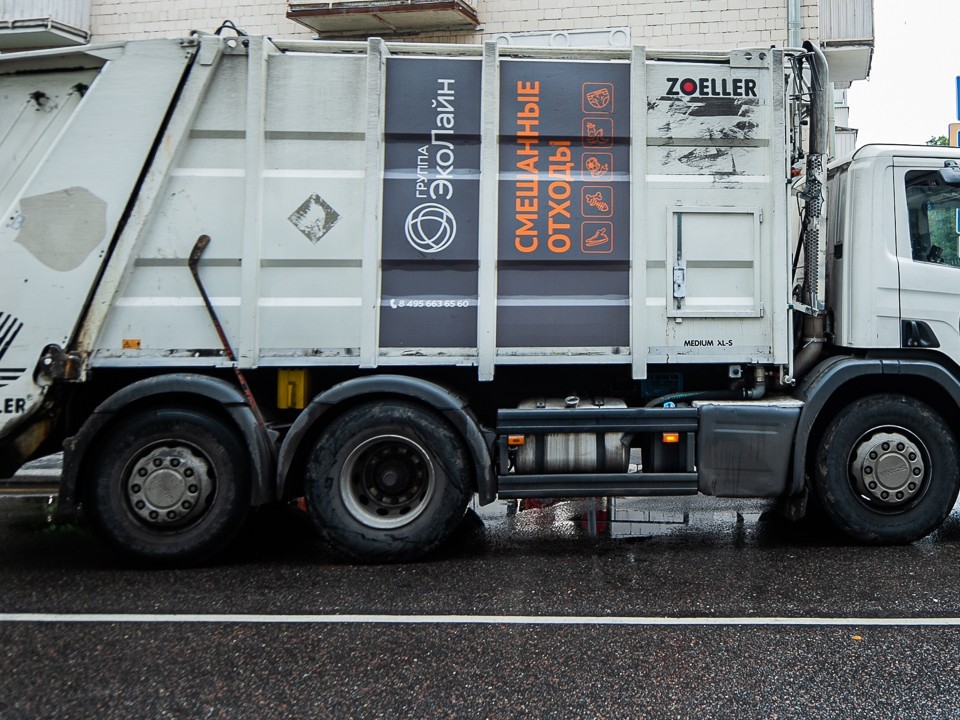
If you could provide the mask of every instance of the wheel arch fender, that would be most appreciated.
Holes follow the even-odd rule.
[[[331,387],[313,398],[297,418],[286,435],[279,451],[278,476],[280,497],[287,497],[295,487],[294,476],[305,460],[312,440],[324,426],[344,409],[368,399],[412,399],[440,413],[456,430],[465,442],[473,463],[474,481],[482,505],[494,501],[496,484],[491,458],[492,435],[483,430],[464,399],[448,389],[426,380],[400,375],[379,375],[351,379]]]
[[[79,497],[78,490],[81,474],[91,457],[91,451],[105,431],[110,431],[124,415],[148,404],[157,397],[174,395],[183,398],[192,398],[202,405],[219,407],[232,423],[248,450],[251,473],[251,505],[261,505],[276,499],[275,471],[276,463],[275,443],[272,432],[261,428],[244,395],[234,386],[222,379],[194,373],[176,373],[148,378],[128,385],[101,402],[85,421],[78,432],[64,441],[64,456],[60,487],[59,514],[61,518],[69,518],[75,515]]]
[[[796,433],[791,483],[788,495],[797,496],[805,490],[806,463],[812,438],[825,409],[844,387],[873,377],[888,382],[896,379],[921,381],[943,392],[943,400],[956,409],[960,409],[960,382],[952,372],[938,363],[928,360],[834,357],[822,362],[811,371],[797,389],[796,397],[804,402]]]

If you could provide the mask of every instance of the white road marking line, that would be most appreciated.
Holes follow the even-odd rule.
[[[683,626],[875,626],[902,627],[933,626],[960,626],[960,617],[907,617],[885,618],[863,617],[703,617],[583,616],[445,615],[320,614],[314,615],[250,614],[148,614],[74,613],[0,613],[0,623],[94,623],[187,624],[283,624],[306,625],[322,624],[473,625],[484,625]]]

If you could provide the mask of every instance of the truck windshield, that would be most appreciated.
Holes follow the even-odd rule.
[[[958,244],[960,225],[960,187],[945,186],[940,182],[938,171],[911,171],[906,174],[906,189],[912,256],[915,261],[945,264],[960,268],[960,251]]]

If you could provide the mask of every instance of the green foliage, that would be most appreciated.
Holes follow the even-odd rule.
[[[940,136],[933,136],[924,144],[934,146],[948,146],[949,142],[948,138],[942,135]]]

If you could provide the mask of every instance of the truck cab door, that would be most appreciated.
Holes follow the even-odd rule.
[[[944,165],[943,159],[897,158],[894,173],[895,182],[897,251],[901,285],[901,346],[907,348],[935,348],[955,361],[960,361],[960,235],[960,186],[945,183],[940,172]]]

